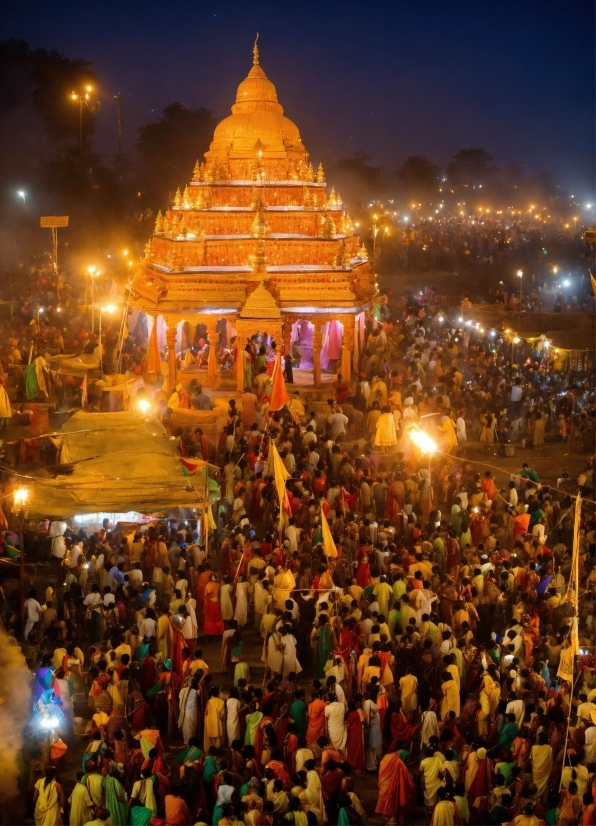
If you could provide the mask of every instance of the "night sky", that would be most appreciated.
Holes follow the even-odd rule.
[[[255,31],[260,31],[261,64],[275,84],[286,114],[296,121],[313,161],[332,160],[361,149],[393,171],[408,154],[423,154],[444,165],[459,148],[482,146],[501,164],[527,165],[528,171],[549,171],[557,183],[588,197],[594,190],[594,4],[588,0],[541,1],[394,0],[390,2],[319,2],[164,0],[2,0],[0,36],[26,39],[32,47],[56,48],[69,56],[89,59],[104,83],[98,94],[103,104],[96,121],[96,147],[112,155],[116,149],[116,117],[113,93],[123,94],[125,146],[132,147],[138,126],[154,118],[163,106],[177,100],[186,105],[210,107],[220,119],[229,112],[237,86],[250,69]]]

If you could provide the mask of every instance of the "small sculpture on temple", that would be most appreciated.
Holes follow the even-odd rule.
[[[358,257],[363,260],[368,260],[368,254],[365,246],[364,243],[363,243],[358,253]]]
[[[316,175],[316,179],[317,183],[324,183],[325,181],[325,176],[323,167],[322,163],[319,163],[319,164]]]
[[[159,209],[156,219],[155,223],[154,234],[163,234],[163,217],[161,211]]]
[[[172,222],[167,213],[163,219],[163,234],[167,237],[171,237],[172,226]]]
[[[346,248],[345,241],[342,239],[339,244],[336,255],[334,261],[334,266],[338,268],[343,268],[345,265],[346,252]]]
[[[179,187],[178,187],[175,194],[174,201],[174,207],[180,208],[179,207],[181,206],[182,198],[181,192]]]
[[[263,240],[259,239],[257,243],[253,259],[253,272],[258,273],[264,273],[266,270],[266,259]]]
[[[323,220],[323,224],[322,233],[323,237],[327,239],[334,238],[336,234],[336,227],[331,215],[327,214]]]
[[[201,166],[199,163],[198,158],[193,169],[193,174],[192,181],[195,182],[199,182],[201,179]]]
[[[251,204],[251,209],[258,211],[265,209],[265,202],[263,193],[262,189],[253,186]]]
[[[185,209],[190,209],[192,205],[191,202],[188,186],[185,186],[184,192],[182,198],[182,207]]]
[[[309,162],[307,172],[307,176],[306,181],[307,179],[310,183],[315,181],[315,174],[313,166],[311,162]]]
[[[262,210],[258,209],[252,224],[251,231],[253,235],[258,238],[264,238],[269,234],[270,230],[269,224],[264,215]]]

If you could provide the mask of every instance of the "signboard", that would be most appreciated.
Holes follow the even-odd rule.
[[[69,216],[45,216],[40,218],[40,228],[54,228],[67,227],[69,223]]]

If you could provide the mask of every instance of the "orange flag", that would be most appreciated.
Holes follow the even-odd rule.
[[[147,357],[144,374],[145,381],[154,382],[161,373],[161,361],[157,341],[157,319],[154,320],[148,343]]]
[[[87,373],[85,373],[85,376],[81,385],[81,392],[82,390],[81,399],[81,406],[84,411],[87,406],[88,402],[88,390]]]
[[[283,372],[281,364],[281,354],[277,353],[276,359],[272,375],[272,387],[270,403],[270,410],[275,411],[279,410],[290,401],[283,376]]]

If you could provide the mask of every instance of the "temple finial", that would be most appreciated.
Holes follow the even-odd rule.
[[[253,65],[259,65],[259,54],[258,45],[259,33],[257,32],[253,48]]]

